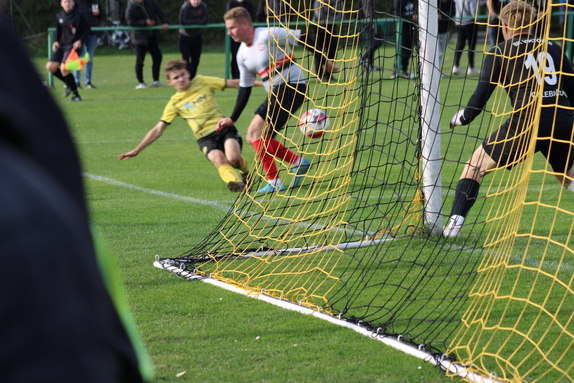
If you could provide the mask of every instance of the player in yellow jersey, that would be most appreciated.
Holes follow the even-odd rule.
[[[174,87],[177,93],[171,97],[157,125],[151,129],[137,147],[131,151],[118,156],[119,161],[134,157],[160,137],[178,115],[186,120],[198,141],[200,149],[218,170],[221,177],[231,191],[239,192],[245,189],[245,177],[248,171],[248,161],[241,155],[242,143],[242,137],[234,126],[230,126],[220,131],[216,131],[218,121],[224,117],[215,99],[214,90],[222,90],[226,88],[239,88],[239,79],[231,80],[205,76],[197,76],[191,80],[186,63],[182,60],[172,60],[167,63],[165,70],[169,85]],[[262,86],[262,82],[258,82],[257,86]]]

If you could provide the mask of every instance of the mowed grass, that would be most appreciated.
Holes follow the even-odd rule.
[[[166,102],[173,93],[171,87],[135,90],[134,55],[129,52],[96,51],[93,81],[98,90],[81,90],[82,103],[70,103],[62,97],[62,85],[57,81],[52,94],[60,103],[76,141],[83,165],[92,220],[101,231],[124,279],[127,294],[137,325],[154,364],[157,382],[308,382],[331,381],[376,382],[449,382],[439,369],[356,333],[314,318],[282,309],[199,282],[186,282],[151,266],[155,255],[170,256],[181,254],[198,243],[214,229],[233,203],[236,195],[229,192],[214,168],[200,152],[191,131],[181,119],[168,128],[164,136],[134,159],[119,162],[116,156],[134,148],[149,129],[158,122]],[[199,72],[204,75],[224,77],[224,57],[222,53],[207,50],[202,56]],[[264,89],[255,89],[238,127],[244,134],[251,114],[264,97]],[[218,101],[223,111],[229,114],[235,102],[236,90],[230,89],[218,94]],[[146,59],[145,80],[151,82],[151,59]],[[164,63],[180,55],[164,50]],[[244,152],[247,158],[253,157],[252,147],[245,145]],[[37,65],[42,76],[45,59],[36,59]]]
[[[158,121],[167,99],[173,94],[172,88],[135,90],[134,57],[130,52],[106,51],[104,55],[97,52],[93,80],[98,90],[81,90],[83,103],[69,103],[61,98],[62,88],[58,82],[53,96],[60,101],[78,145],[84,168],[92,218],[105,237],[125,280],[127,294],[139,328],[156,368],[156,382],[234,381],[306,382],[338,380],[362,382],[436,382],[448,380],[437,368],[391,349],[380,343],[316,319],[281,309],[198,282],[185,282],[151,266],[155,255],[175,257],[201,242],[218,224],[232,205],[236,196],[229,192],[213,167],[200,152],[190,130],[182,119],[177,120],[158,141],[135,158],[127,161],[117,161],[117,155],[131,150]],[[491,128],[486,122],[478,130],[467,133],[463,127],[455,134],[445,133],[443,140],[447,160],[443,169],[443,183],[454,187],[463,163]],[[447,128],[451,115],[468,99],[474,88],[473,80],[444,78],[440,84],[445,103],[441,126]],[[482,245],[487,234],[485,221],[493,202],[478,202],[472,223],[477,227],[463,238],[451,242],[455,248],[447,251],[456,255],[464,249]],[[224,77],[223,53],[207,50],[202,56],[199,74]],[[264,89],[254,89],[251,100],[237,126],[244,134],[251,114],[265,96]],[[424,241],[402,244],[399,240],[385,251],[404,251],[407,245],[412,250],[405,259],[429,252]],[[408,90],[413,85],[409,80],[385,81],[379,82],[382,93]],[[218,101],[224,113],[230,114],[235,102],[236,90],[230,89],[218,94]],[[572,211],[571,203],[554,191],[551,184],[549,198],[559,201],[562,209]],[[522,226],[527,227],[531,217],[547,218],[528,206]],[[568,240],[568,222],[564,222],[551,232]],[[531,240],[518,241],[519,250],[533,251]],[[151,83],[151,61],[148,56],[145,71],[146,82]],[[530,184],[538,186],[548,178],[536,173]],[[163,61],[179,58],[178,53],[166,49]],[[447,51],[445,74],[450,67],[453,54]],[[535,201],[542,192],[530,188],[528,193]],[[244,156],[253,158],[252,147],[244,145]],[[409,278],[408,270],[398,270],[396,278]],[[449,209],[452,193],[445,193],[445,210]],[[389,70],[372,75],[389,78]],[[450,267],[465,269],[453,259]],[[538,168],[543,167],[543,161],[536,157]],[[546,242],[541,239],[538,248],[543,248]],[[363,298],[367,302],[371,298],[367,293]]]

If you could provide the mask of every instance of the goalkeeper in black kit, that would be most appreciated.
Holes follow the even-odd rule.
[[[574,119],[571,107],[574,103],[574,71],[571,63],[557,44],[531,35],[531,27],[536,20],[532,7],[524,1],[512,1],[503,8],[500,15],[501,28],[505,41],[492,48],[485,58],[479,83],[466,108],[456,113],[451,122],[451,127],[469,124],[482,112],[489,98],[499,84],[506,90],[514,110],[509,118],[478,147],[467,162],[457,185],[449,222],[443,231],[445,237],[457,237],[460,233],[464,220],[477,198],[482,177],[487,173],[497,168],[509,169],[526,158],[535,122],[539,124],[535,150],[543,154],[551,166],[559,183],[574,192],[574,171],[572,167],[574,159],[571,155],[573,149],[572,134]],[[533,121],[541,97],[542,106],[539,121]]]

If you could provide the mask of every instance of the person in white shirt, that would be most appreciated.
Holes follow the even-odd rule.
[[[240,77],[238,97],[232,115],[219,121],[218,130],[235,124],[247,104],[257,75],[259,75],[266,89],[270,94],[255,112],[255,115],[248,128],[246,139],[253,146],[267,176],[268,184],[256,193],[270,193],[285,190],[275,163],[275,158],[288,162],[295,176],[289,187],[299,187],[311,164],[309,160],[303,158],[287,148],[274,138],[277,132],[284,128],[291,115],[299,109],[305,99],[306,85],[301,68],[295,62],[289,46],[294,45],[301,32],[279,27],[253,28],[251,17],[245,8],[237,7],[225,13],[224,18],[228,33],[233,40],[241,43],[237,56]]]

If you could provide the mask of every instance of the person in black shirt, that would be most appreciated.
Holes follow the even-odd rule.
[[[63,10],[57,13],[56,41],[52,45],[53,52],[45,68],[57,78],[64,82],[73,95],[70,101],[80,101],[82,100],[78,92],[76,83],[72,72],[64,68],[60,68],[61,64],[65,62],[69,54],[74,50],[80,55],[84,43],[91,31],[88,21],[76,11],[74,0],[62,0],[61,3]],[[68,96],[70,92],[66,92],[63,96]]]
[[[502,32],[505,40],[491,49],[485,57],[479,83],[466,108],[456,113],[451,122],[451,126],[467,125],[482,112],[489,98],[499,84],[508,92],[514,112],[500,128],[493,132],[473,154],[465,166],[456,189],[449,223],[442,233],[449,238],[458,236],[466,216],[477,198],[481,179],[488,172],[498,168],[509,169],[526,158],[534,123],[538,123],[538,133],[535,150],[542,152],[551,166],[559,183],[574,192],[574,175],[572,151],[572,134],[574,119],[571,107],[574,103],[574,71],[571,63],[557,44],[532,36],[529,29],[536,19],[532,7],[525,2],[513,1],[503,8],[500,16]],[[542,105],[539,120],[534,121],[540,98]]]
[[[231,76],[232,79],[239,79],[239,71],[236,57],[240,44],[232,39],[230,39],[231,63],[230,62]],[[229,0],[226,5],[226,12],[236,7],[243,7],[248,11],[252,18],[252,20],[255,20],[255,16],[253,4],[250,0]],[[260,2],[263,3],[264,1]]]
[[[187,69],[190,74],[190,79],[195,78],[200,60],[203,45],[202,30],[198,28],[182,28],[179,30],[178,43],[179,49],[182,56],[182,60],[187,63]],[[185,0],[180,10],[179,17],[179,23],[182,25],[201,25],[208,24],[209,18],[208,9],[206,4],[200,0]]]
[[[438,62],[439,66],[442,70],[443,59],[450,35],[450,28],[453,17],[455,17],[456,13],[456,6],[454,0],[438,0]]]
[[[382,34],[378,32],[379,26],[376,18],[377,18],[374,1],[366,0],[359,0],[358,5],[358,16],[360,21],[362,19],[361,28],[364,33],[364,38],[367,43],[366,51],[358,58],[359,64],[369,70],[379,70],[383,69],[374,64],[375,52],[382,44]]]
[[[85,64],[84,73],[84,85],[86,89],[97,89],[92,83],[93,60],[97,43],[97,37],[95,32],[91,32],[85,41],[83,50],[89,54],[89,61]],[[97,27],[100,23],[99,18],[100,13],[99,4],[100,0],[76,0],[77,11],[86,18],[91,27]],[[75,81],[79,88],[81,75],[81,71],[75,69],[74,74]]]
[[[153,80],[152,87],[162,87],[164,86],[159,80],[161,64],[163,57],[159,42],[159,33],[155,30],[148,30],[144,29],[130,31],[136,54],[136,59],[135,70],[138,83],[134,89],[144,89],[150,87],[144,81],[143,70],[145,57],[148,51],[152,57],[152,74]],[[155,26],[157,17],[161,20],[163,29],[168,29],[169,25],[168,17],[155,0],[128,0],[128,4],[125,15],[128,25],[134,27],[138,27]]]
[[[397,47],[397,51],[400,51],[400,57],[395,66],[395,70],[391,78],[410,78],[408,67],[409,61],[412,55],[413,47],[417,45],[418,37],[418,25],[417,2],[412,0],[394,0],[393,3],[394,15],[401,19],[402,19],[402,26],[399,32],[400,43]]]

